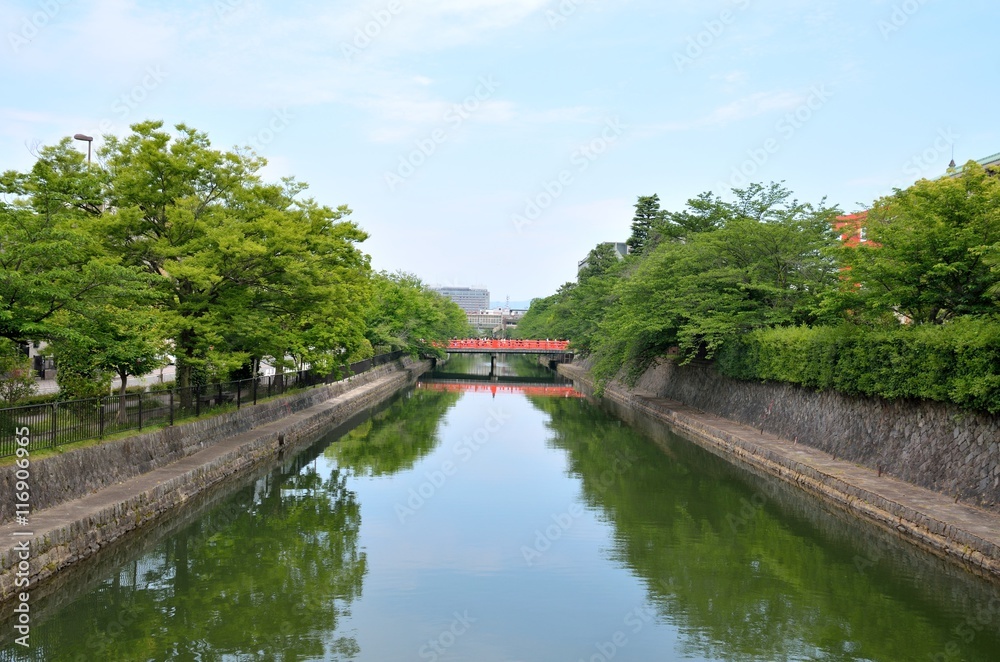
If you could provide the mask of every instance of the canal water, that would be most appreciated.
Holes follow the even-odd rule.
[[[32,603],[31,648],[15,646],[9,621],[0,632],[0,660],[219,660],[434,660],[576,662],[679,660],[1000,660],[1000,593],[995,586],[942,563],[766,477],[755,476],[631,413],[600,408],[527,359],[505,362],[496,379],[489,379],[489,356],[456,357],[415,388],[335,431],[300,453],[195,500],[180,513],[79,566]]]

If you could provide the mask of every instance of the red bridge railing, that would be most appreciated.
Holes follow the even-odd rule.
[[[517,340],[495,339],[456,339],[449,341],[447,348],[451,350],[505,350],[514,351],[518,350],[564,352],[568,351],[569,341],[561,340]]]

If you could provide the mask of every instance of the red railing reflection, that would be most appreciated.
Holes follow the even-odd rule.
[[[557,397],[568,398],[581,398],[585,396],[569,386],[541,385],[482,384],[470,383],[453,383],[419,382],[418,388],[436,391],[457,392],[491,393],[494,397],[498,394],[521,394],[531,396]]]

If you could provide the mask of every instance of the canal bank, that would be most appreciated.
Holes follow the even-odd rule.
[[[100,548],[166,513],[193,496],[231,476],[241,473],[280,453],[302,447],[327,428],[385,400],[412,383],[431,366],[429,362],[406,358],[332,384],[325,385],[229,413],[32,461],[28,483],[33,509],[26,526],[5,518],[0,526],[0,603],[25,590],[22,582],[27,579],[30,588],[62,569],[96,553]],[[12,494],[16,471],[11,466],[0,468],[0,484]]]
[[[759,472],[775,476],[861,519],[871,522],[909,542],[995,582],[1000,580],[1000,515],[959,502],[956,498],[910,483],[810,446],[808,439],[798,438],[790,440],[754,426],[746,425],[663,396],[664,375],[647,373],[632,389],[616,381],[606,386],[604,398],[663,423],[681,432],[709,451]],[[578,389],[590,394],[595,392],[595,383],[585,362],[559,366],[559,372],[574,381]],[[670,375],[677,389],[677,375]],[[726,398],[725,392],[714,397]]]

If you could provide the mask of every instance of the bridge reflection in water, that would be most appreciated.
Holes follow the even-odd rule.
[[[573,398],[581,398],[586,397],[571,386],[535,384],[514,381],[510,382],[502,381],[478,382],[466,379],[453,381],[439,380],[422,381],[418,384],[418,388],[434,391],[453,392],[491,393],[495,398],[497,394],[520,394],[529,396]]]

